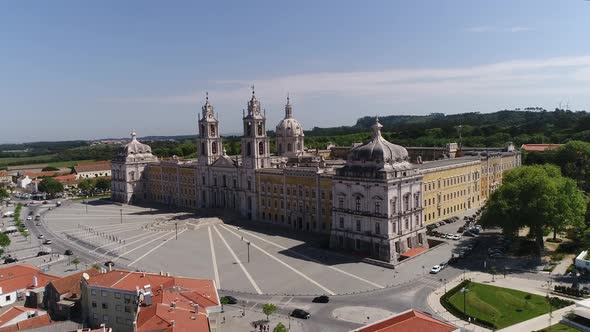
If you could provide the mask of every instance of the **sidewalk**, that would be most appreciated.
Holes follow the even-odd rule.
[[[543,296],[547,296],[547,285],[545,281],[539,280],[525,279],[499,275],[495,276],[493,283],[491,274],[480,272],[466,273],[465,278],[475,282],[490,284],[500,287],[515,289]],[[434,312],[445,321],[469,331],[487,332],[491,330],[470,323],[462,320],[449,313],[440,303],[440,298],[445,292],[445,286],[443,285],[428,295],[427,302]],[[503,329],[502,331],[532,331],[541,329],[546,327],[549,320],[549,313]],[[574,307],[570,306],[553,312],[552,322],[557,323],[565,313]],[[464,280],[462,275],[446,284],[446,290],[450,290]],[[516,326],[520,326],[517,330]]]
[[[563,275],[565,274],[567,269],[572,263],[573,259],[576,255],[572,254],[564,256],[564,257],[554,269],[550,274],[553,275]]]
[[[572,305],[553,312],[550,318],[550,314],[542,315],[526,321],[505,328],[497,331],[508,332],[536,331],[537,331],[548,327],[559,322],[568,312],[574,309],[575,305]]]
[[[242,317],[242,308],[231,306],[225,306],[224,313],[221,314],[221,318],[220,331],[229,331],[227,332],[239,331],[250,332],[259,331],[259,329],[254,329],[250,322],[266,319],[266,315],[259,311],[255,310],[245,309],[246,314]],[[290,318],[287,316],[280,315],[275,313],[275,314],[269,316],[270,331],[272,331],[279,322],[283,323],[285,327],[290,328],[290,332],[301,332],[305,331],[302,323],[300,319]]]

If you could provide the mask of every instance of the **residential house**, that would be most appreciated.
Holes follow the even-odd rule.
[[[50,281],[45,287],[45,290],[43,300],[43,305],[53,320],[57,320],[76,319],[81,317],[81,295],[80,286],[81,278],[85,275],[91,277],[98,275],[99,271],[93,268],[64,277],[60,279]]]
[[[79,162],[74,168],[74,173],[77,179],[84,178],[109,177],[111,176],[111,161],[99,161],[97,162]]]
[[[43,287],[50,281],[60,279],[58,277],[40,272],[39,268],[31,265],[22,264],[8,267],[0,268],[0,307],[5,307],[15,303],[18,300],[25,299],[29,291]]]
[[[48,313],[46,311],[34,308],[28,308],[21,306],[15,306],[0,314],[0,328],[16,324],[22,321],[35,317],[45,315]]]
[[[353,330],[353,332],[416,332],[420,331],[437,332],[461,332],[460,328],[434,318],[431,315],[412,309],[407,311],[403,312],[381,320]]]
[[[219,314],[221,310],[220,300],[213,280],[185,278],[166,275],[117,270],[107,272],[81,279],[81,287],[83,320],[86,326],[96,328],[103,324],[112,328],[116,331],[128,332],[167,331],[171,328],[186,331],[219,331],[220,318]]]

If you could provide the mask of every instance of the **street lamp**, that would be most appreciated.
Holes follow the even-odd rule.
[[[465,287],[464,287],[459,290],[463,293],[464,301],[464,315],[466,315],[466,295],[469,290]]]
[[[250,241],[246,241],[247,247],[247,251],[248,263],[250,263],[250,243],[251,245]]]
[[[120,210],[120,215],[121,225],[123,222],[123,213],[122,215],[123,210],[121,208]]]
[[[442,279],[442,280],[444,284],[445,290],[445,295],[447,292],[447,281],[448,283],[447,279]]]

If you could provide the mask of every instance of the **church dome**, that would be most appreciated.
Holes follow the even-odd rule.
[[[349,160],[356,161],[384,163],[394,164],[395,163],[408,162],[408,151],[404,147],[389,142],[381,136],[381,130],[383,126],[380,124],[377,117],[376,124],[372,126],[373,130],[373,137],[368,143],[356,147],[351,150],[348,156]]]
[[[304,136],[303,127],[298,120],[296,120],[293,116],[292,106],[288,96],[287,100],[287,104],[285,106],[285,117],[280,121],[276,127],[276,135],[284,137],[291,137]]]
[[[147,155],[151,156],[151,147],[138,141],[136,137],[137,135],[134,130],[131,134],[131,141],[125,145],[120,148],[117,154],[122,157]]]

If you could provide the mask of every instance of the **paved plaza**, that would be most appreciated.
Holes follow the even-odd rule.
[[[46,238],[53,238],[76,252],[83,252],[81,258],[85,263],[102,265],[107,261],[115,261],[115,267],[167,273],[175,275],[214,279],[221,290],[260,294],[294,295],[337,294],[349,294],[381,289],[415,279],[428,272],[430,267],[451,256],[451,246],[443,245],[402,264],[395,270],[364,263],[358,259],[308,245],[305,240],[305,234],[299,237],[279,236],[267,231],[249,227],[232,218],[198,217],[193,214],[182,212],[172,212],[126,205],[121,206],[105,201],[95,201],[88,204],[68,200],[62,207],[43,212],[39,232],[45,232]]]

